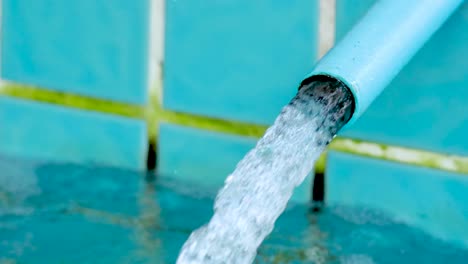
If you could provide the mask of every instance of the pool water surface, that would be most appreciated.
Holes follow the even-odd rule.
[[[172,181],[159,174],[155,179],[148,174],[96,166],[85,166],[27,161],[10,158],[0,158],[0,263],[174,263],[180,249],[192,230],[207,222],[211,217],[213,200],[216,190],[200,190],[196,185]],[[468,258],[468,250],[434,238],[417,229],[398,222],[390,216],[375,210],[335,205],[327,208],[319,214],[310,212],[308,205],[291,205],[278,221],[273,232],[259,249],[256,263],[465,263]]]

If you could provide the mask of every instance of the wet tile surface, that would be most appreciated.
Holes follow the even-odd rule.
[[[346,204],[354,206],[361,206],[385,210],[396,217],[421,228],[440,238],[459,243],[463,245],[468,245],[468,231],[466,227],[468,223],[468,207],[466,203],[468,199],[468,176],[420,167],[346,154],[332,151],[329,155],[326,173],[327,185],[326,195],[329,203]]]
[[[147,79],[149,31],[149,0],[134,1],[118,0],[110,2],[98,2],[91,0],[69,1],[65,2],[59,1],[41,0],[30,2],[10,0],[2,0],[2,78],[20,83],[35,85],[46,88],[89,96],[137,104],[147,103]]]
[[[208,189],[217,190],[223,186],[225,180],[229,174],[233,172],[238,162],[255,146],[257,139],[231,135],[209,131],[162,123],[159,128],[159,132],[158,171],[162,177],[167,177],[204,186]],[[308,202],[310,198],[312,179],[311,177],[307,177],[303,184],[297,188],[293,196],[293,200],[300,202]]]
[[[165,55],[164,68],[164,105],[167,109],[213,117],[262,124],[270,124],[282,108],[294,95],[302,78],[310,71],[317,57],[318,41],[318,1],[301,0],[297,1],[277,1],[259,0],[255,1],[243,0],[230,0],[226,1],[206,1],[202,3],[190,1],[167,1],[166,8]]]
[[[42,103],[5,97],[0,97],[0,153],[29,158],[87,164],[91,163],[102,164],[130,169],[140,170],[145,169],[148,143],[148,139],[145,121],[100,113],[68,108]]]

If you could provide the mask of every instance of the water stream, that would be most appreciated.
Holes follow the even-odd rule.
[[[193,232],[182,248],[177,263],[181,264],[204,263],[233,263],[240,264],[253,262],[258,248],[264,239],[273,229],[276,220],[284,210],[294,190],[310,172],[317,158],[343,125],[349,120],[352,112],[353,103],[352,96],[345,86],[339,82],[324,77],[319,79],[303,83],[297,95],[284,107],[272,126],[267,131],[254,148],[238,164],[232,174],[227,177],[225,184],[216,197],[214,208],[215,212],[209,223]]]

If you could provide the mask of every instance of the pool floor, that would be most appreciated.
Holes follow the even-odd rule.
[[[0,263],[174,263],[180,248],[192,230],[208,221],[212,213],[214,191],[197,191],[196,187],[164,179],[164,175],[160,175],[156,180],[149,180],[148,175],[111,168],[35,162],[0,157]],[[433,238],[418,230],[397,222],[389,216],[369,209],[340,206],[329,207],[319,214],[311,213],[307,205],[291,205],[278,221],[274,231],[258,251],[257,263],[467,263],[468,250]]]

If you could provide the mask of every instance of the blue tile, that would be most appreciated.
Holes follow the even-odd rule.
[[[301,80],[311,69],[316,58],[317,50],[318,1],[302,0],[291,1],[245,0],[232,0],[212,1],[166,1],[166,24],[164,78],[164,105],[168,109],[233,120],[237,120],[270,125],[283,106],[293,97]]]
[[[401,220],[424,230],[440,238],[468,245],[468,199],[468,175],[461,175],[419,167],[412,166],[331,151],[329,155],[326,173],[327,181],[326,187],[327,200],[328,204],[343,204],[355,206],[362,206],[381,209],[391,213]]]
[[[120,0],[110,1],[76,0],[69,1],[51,0],[24,1],[4,0],[2,4],[2,77],[8,80],[45,87],[45,88],[131,103],[144,104],[147,100],[147,72],[148,56],[149,0],[134,1]]]
[[[168,177],[191,183],[195,183],[202,188],[210,191],[217,190],[223,186],[225,178],[234,171],[236,165],[255,145],[256,139],[207,131],[179,126],[170,124],[162,123],[159,128],[158,153],[158,172],[163,177]],[[297,202],[305,202],[309,200],[310,195],[311,177],[307,177],[303,184],[297,188],[293,196],[293,200]]]
[[[399,74],[356,124],[343,133],[344,136],[402,146],[461,155],[468,155],[468,121],[468,103],[468,75],[465,71],[468,67],[468,18],[468,3],[465,3],[442,27]],[[352,23],[364,12],[361,4],[355,5],[356,1],[342,1],[338,3],[349,3],[344,7],[339,8],[341,16],[350,16],[346,18],[337,18],[337,32],[350,29]]]
[[[341,39],[353,26],[361,17],[365,15],[368,10],[377,0],[361,0],[357,1],[353,0],[336,0],[336,29],[335,36],[338,43]]]
[[[0,153],[20,157],[54,161],[80,163],[92,163],[140,170],[145,168],[148,143],[146,125],[144,121],[105,114],[67,108],[30,101],[26,101],[4,97],[0,97]]]

